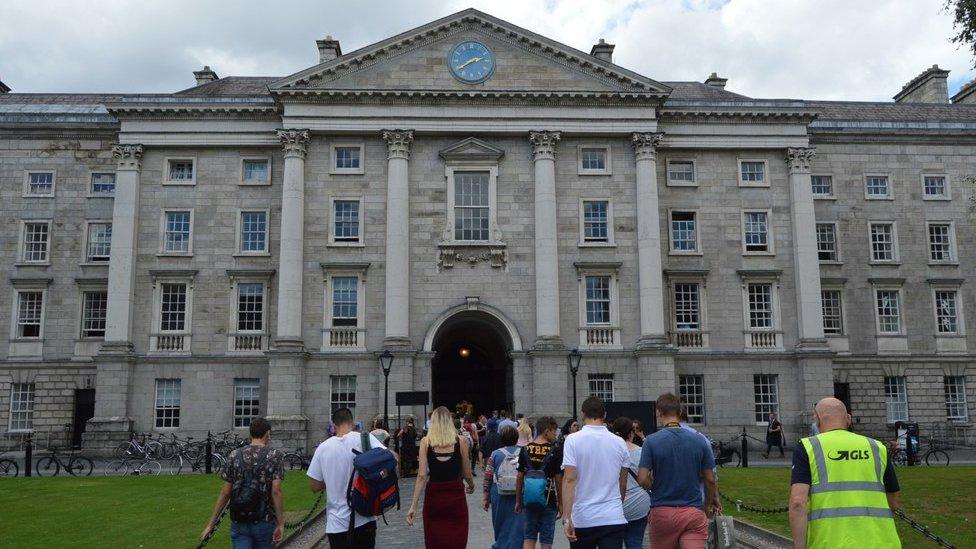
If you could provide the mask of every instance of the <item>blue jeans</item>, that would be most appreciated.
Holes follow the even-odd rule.
[[[624,535],[624,545],[625,549],[642,549],[644,536],[647,529],[648,523],[647,517],[642,517],[628,522]]]
[[[272,541],[273,534],[276,527],[275,522],[262,521],[254,523],[246,523],[232,522],[230,532],[233,549],[273,549],[274,545]]]
[[[502,495],[497,492],[496,486],[492,483],[490,495],[492,523],[494,532],[494,542],[491,549],[521,549],[524,536],[521,518],[515,512],[515,495]]]
[[[556,510],[547,504],[543,509],[523,509],[522,514],[522,518],[525,540],[537,541],[542,544],[550,545],[553,543],[555,527],[556,514]]]

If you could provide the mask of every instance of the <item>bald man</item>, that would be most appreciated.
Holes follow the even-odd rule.
[[[801,440],[794,450],[789,508],[789,517],[795,549],[896,548],[901,546],[895,527],[892,512],[900,507],[898,482],[885,445],[873,439],[849,432],[851,418],[844,404],[836,398],[824,398],[815,406],[815,418],[819,434]]]

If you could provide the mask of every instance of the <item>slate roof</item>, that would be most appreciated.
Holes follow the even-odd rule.
[[[673,89],[669,96],[669,100],[707,100],[732,101],[739,99],[750,99],[746,96],[729,91],[724,89],[698,82],[671,81],[661,82]]]
[[[218,96],[225,97],[229,96],[234,97],[269,96],[268,85],[282,77],[252,77],[230,76],[180,91],[172,95],[179,96],[195,96],[214,97]]]

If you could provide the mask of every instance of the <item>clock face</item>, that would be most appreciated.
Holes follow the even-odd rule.
[[[495,59],[493,53],[482,43],[475,41],[465,41],[454,47],[448,59],[449,68],[454,76],[460,81],[471,84],[483,82],[491,76],[495,67]]]

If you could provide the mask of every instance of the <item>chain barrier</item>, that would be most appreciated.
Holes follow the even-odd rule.
[[[300,527],[309,520],[316,510],[320,504],[325,492],[323,489],[319,494],[313,505],[313,506],[303,518],[297,521],[290,523],[285,523],[285,529],[291,530],[296,529]]]
[[[912,528],[920,533],[928,539],[945,549],[955,549],[956,546],[950,543],[943,538],[935,534],[926,526],[909,517],[903,510],[899,509],[893,513],[898,517],[907,522]]]
[[[774,514],[785,513],[789,511],[789,507],[773,508],[768,508],[757,506],[746,505],[741,499],[733,499],[720,492],[720,496],[729,503],[735,505],[738,512],[744,510],[756,513],[767,514]]]
[[[229,505],[225,504],[224,508],[218,516],[213,526],[205,537],[201,540],[197,546],[197,549],[202,549],[206,546],[216,533],[222,520],[227,514],[229,510]]]

